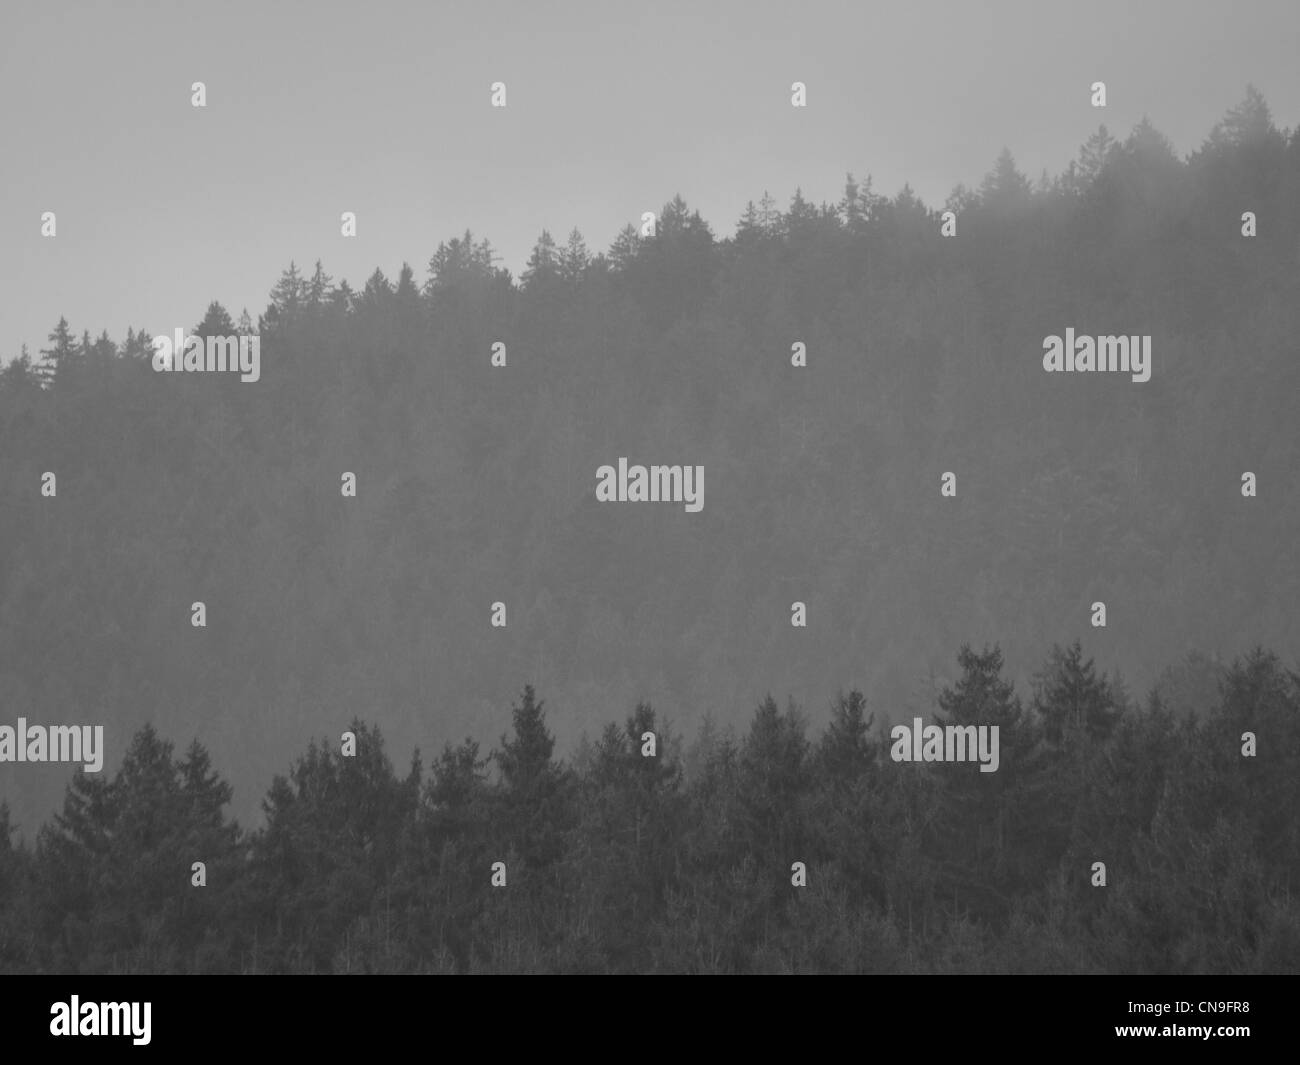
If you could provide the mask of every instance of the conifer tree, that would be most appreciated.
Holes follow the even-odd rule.
[[[66,318],[60,317],[59,321],[47,338],[51,346],[40,350],[42,358],[37,371],[44,387],[54,387],[59,374],[72,370],[80,360],[76,342],[71,332]]]

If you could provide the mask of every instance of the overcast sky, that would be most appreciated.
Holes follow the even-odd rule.
[[[839,200],[846,170],[874,175],[876,190],[893,194],[907,181],[933,206],[958,182],[976,184],[1005,144],[1028,174],[1058,173],[1101,121],[1121,137],[1146,113],[1183,154],[1191,151],[1252,81],[1264,92],[1279,127],[1300,124],[1300,4],[1296,0],[934,3],[794,2],[528,2],[92,3],[3,1],[0,17],[0,358],[9,359],[26,341],[34,356],[61,313],[75,328],[122,338],[129,323],[158,334],[197,323],[211,298],[257,315],[283,266],[322,259],[328,272],[359,288],[377,265],[391,277],[409,260],[421,282],[436,244],[468,228],[492,241],[516,276],[543,227],[561,240],[576,224],[594,251],[607,248],[620,228],[680,192],[722,236],[731,233],[746,201],[769,189],[784,207],[797,185],[814,202]],[[507,109],[490,108],[489,86],[499,79],[509,88]],[[358,237],[340,236],[339,214],[357,212]],[[807,83],[808,108],[790,107],[790,84]],[[191,108],[191,82],[207,83],[207,109]],[[1107,108],[1089,106],[1089,85],[1107,83]],[[57,238],[39,236],[43,211],[57,212]]]

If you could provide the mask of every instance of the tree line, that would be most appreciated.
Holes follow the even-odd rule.
[[[1185,973],[1293,972],[1300,961],[1300,831],[1300,677],[1260,648],[1220,670],[1211,711],[1179,718],[1157,687],[1138,703],[1073,645],[1053,648],[1026,705],[1003,676],[1000,650],[961,648],[959,679],[936,697],[935,721],[1000,726],[1003,757],[997,773],[983,774],[972,764],[894,762],[860,691],[839,694],[822,734],[810,737],[804,713],[765,697],[740,733],[709,721],[689,744],[646,703],[558,761],[543,704],[529,685],[512,709],[512,729],[487,753],[473,739],[447,746],[426,768],[417,749],[406,768],[394,768],[379,728],[353,721],[354,754],[333,737],[312,742],[262,799],[263,823],[249,832],[225,815],[232,791],[197,741],[180,754],[151,726],[139,730],[115,776],[76,773],[60,811],[29,846],[11,844],[6,810],[0,835],[0,965],[7,972],[113,973],[632,972],[1082,972]],[[191,865],[205,862],[206,886],[192,886]],[[793,863],[805,864],[804,886],[794,886]]]

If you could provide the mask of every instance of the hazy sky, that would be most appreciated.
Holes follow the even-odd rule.
[[[468,228],[490,239],[517,276],[541,228],[562,239],[576,224],[594,251],[607,248],[620,228],[679,193],[725,236],[748,200],[768,189],[784,207],[797,185],[814,202],[839,200],[846,170],[874,175],[876,189],[893,195],[906,180],[933,206],[959,181],[977,184],[1005,143],[1028,174],[1060,172],[1100,121],[1122,137],[1144,113],[1186,154],[1254,81],[1283,127],[1300,124],[1300,2],[1265,2],[845,2],[528,2],[86,3],[4,0],[0,12],[0,358],[8,360],[25,341],[35,356],[58,317],[120,341],[129,323],[158,334],[197,323],[211,298],[257,315],[283,266],[322,259],[327,271],[359,288],[377,265],[392,279],[406,259],[422,283],[436,243]],[[508,86],[508,108],[491,109],[488,86],[499,79]],[[1108,107],[1090,107],[1089,84],[1107,82]],[[339,214],[357,212],[358,237],[340,236]],[[790,84],[808,84],[808,108],[790,107]],[[58,237],[40,237],[40,214],[57,212]],[[192,109],[190,85],[207,84],[208,107]]]

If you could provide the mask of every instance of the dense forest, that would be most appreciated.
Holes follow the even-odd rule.
[[[1253,88],[1184,159],[1147,120],[1118,141],[1102,126],[1060,176],[1026,177],[1006,149],[977,188],[958,186],[940,210],[849,176],[839,204],[749,202],[730,237],[721,237],[678,196],[659,210],[652,236],[629,225],[604,254],[544,232],[518,279],[501,267],[488,239],[467,232],[438,246],[421,284],[409,264],[356,288],[291,263],[255,320],[211,302],[197,335],[260,334],[262,376],[154,373],[150,332],[132,328],[121,343],[58,323],[37,355],[22,351],[0,374],[0,720],[105,724],[107,770],[68,781],[67,766],[1,765],[3,965],[11,969],[309,971],[385,969],[1275,969],[1296,966],[1297,648],[1300,592],[1300,131],[1279,131]],[[999,772],[889,761],[886,726],[918,716],[976,714],[1005,724]],[[706,467],[704,509],[599,504],[595,471],[620,458]],[[1042,338],[1066,329],[1153,337],[1152,378],[1043,373]],[[380,736],[396,751],[447,749],[435,764],[395,776]],[[665,742],[653,761],[638,754],[651,705]],[[341,760],[337,737],[357,719],[361,750]],[[522,684],[513,737],[492,747]],[[1110,887],[1089,886],[1092,861],[1108,862]],[[189,888],[193,860],[208,862],[208,887]],[[491,862],[507,863],[509,887],[490,888]],[[790,887],[794,860],[808,862],[808,887]],[[1259,733],[1258,758],[1240,756],[1245,730]],[[791,627],[792,602],[807,603],[807,628]],[[506,628],[488,623],[494,601],[509,608]],[[207,627],[191,627],[192,602],[206,603]],[[1088,622],[1095,601],[1108,605],[1106,628]],[[198,741],[178,761],[166,737]],[[635,706],[628,729],[604,724]]]
[[[377,729],[354,721],[355,754],[331,740],[313,743],[264,797],[265,825],[247,834],[222,812],[232,793],[197,742],[181,756],[150,726],[137,733],[116,777],[77,773],[61,812],[33,848],[0,848],[0,971],[117,972],[1101,972],[1180,973],[1295,972],[1300,965],[1300,678],[1259,649],[1223,670],[1216,704],[1204,719],[1177,719],[1157,693],[1133,706],[1075,643],[1051,653],[1027,706],[1003,678],[1000,652],[960,650],[960,678],[938,696],[939,720],[1000,726],[1002,766],[986,776],[972,764],[894,762],[859,691],[839,695],[822,736],[810,741],[802,713],[765,698],[741,737],[709,725],[687,746],[643,703],[562,764],[531,686],[513,708],[513,730],[487,755],[472,739],[396,773]],[[192,886],[192,861],[205,862],[206,886]],[[1258,754],[1242,757],[1243,733],[1258,736]],[[1095,862],[1105,863],[1106,885],[1097,886]]]

